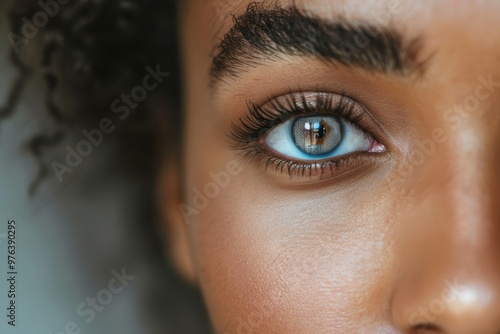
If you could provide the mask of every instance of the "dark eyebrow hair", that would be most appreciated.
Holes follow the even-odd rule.
[[[368,70],[406,75],[416,72],[422,72],[423,62],[418,62],[418,55],[421,45],[421,38],[413,38],[407,43],[398,32],[390,29],[369,24],[351,24],[339,18],[336,23],[307,14],[294,5],[284,8],[276,4],[271,6],[260,3],[251,3],[244,14],[233,18],[233,25],[215,48],[210,73],[210,80],[212,88],[220,81],[229,77],[237,77],[240,72],[249,67],[258,66],[261,61],[268,59],[279,60],[282,55],[301,56],[311,56],[328,61],[335,61],[343,65],[360,67]]]

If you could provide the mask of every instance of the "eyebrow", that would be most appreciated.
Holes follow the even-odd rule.
[[[266,6],[261,3],[251,3],[245,13],[237,17],[233,17],[233,26],[225,35],[215,48],[210,71],[210,81],[212,89],[221,81],[228,78],[237,78],[245,69],[258,66],[267,60],[281,60],[284,56],[313,57],[331,62],[336,62],[346,66],[356,67],[388,74],[392,73],[404,76],[423,71],[423,62],[418,62],[422,41],[420,37],[405,41],[402,35],[395,30],[370,24],[351,24],[339,18],[333,22],[308,14],[294,5],[286,8],[276,5]]]

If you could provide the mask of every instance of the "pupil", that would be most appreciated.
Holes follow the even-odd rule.
[[[318,131],[317,129],[316,138],[318,139],[323,138],[326,134],[326,127],[322,124],[320,124]]]

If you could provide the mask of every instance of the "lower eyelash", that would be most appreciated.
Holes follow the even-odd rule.
[[[310,178],[316,178],[320,180],[342,174],[352,168],[360,167],[359,161],[368,157],[368,152],[360,152],[322,162],[302,162],[286,160],[266,152],[257,146],[241,152],[243,159],[248,163],[255,163],[258,167],[263,167],[266,172],[272,167],[273,173],[288,174],[290,178],[297,177],[302,177],[306,176]]]

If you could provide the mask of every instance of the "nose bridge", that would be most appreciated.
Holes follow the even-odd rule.
[[[491,244],[498,244],[498,238],[500,219],[500,184],[497,172],[499,166],[495,152],[497,148],[496,142],[491,137],[471,131],[466,135],[458,136],[456,152],[450,159],[447,169],[450,174],[448,181],[443,190],[443,196],[450,198],[447,206],[454,219],[449,221],[453,230],[462,241],[469,246],[478,248],[485,247]]]
[[[393,312],[394,322],[402,331],[419,333],[500,333],[500,219],[499,202],[500,184],[495,175],[499,165],[495,153],[496,147],[495,138],[470,131],[451,136],[447,143],[418,171],[413,179],[407,181],[414,185],[412,205],[396,226],[400,258],[398,283],[393,294]]]

